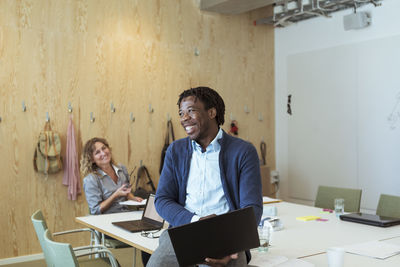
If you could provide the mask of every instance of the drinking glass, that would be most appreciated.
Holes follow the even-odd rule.
[[[264,221],[263,224],[258,226],[258,232],[260,243],[260,247],[259,245],[258,251],[263,252],[267,252],[270,242],[271,238],[272,228],[271,224],[267,221]]]
[[[334,208],[336,216],[338,216],[344,213],[344,199],[342,198],[338,198],[334,199]]]

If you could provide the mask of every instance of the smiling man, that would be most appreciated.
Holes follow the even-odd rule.
[[[251,206],[254,210],[258,223],[262,214],[262,192],[259,163],[257,152],[253,145],[245,141],[227,134],[220,127],[224,122],[225,106],[223,100],[215,90],[207,87],[198,87],[187,90],[180,94],[178,102],[180,121],[188,137],[176,141],[170,145],[167,151],[156,195],[155,205],[158,212],[172,227],[196,221],[204,217],[223,214],[230,211]],[[179,266],[167,231],[160,236],[159,246],[151,257],[147,266]],[[250,256],[249,252],[242,252],[232,255],[228,255],[221,259],[205,258],[203,264],[214,266],[246,266]]]

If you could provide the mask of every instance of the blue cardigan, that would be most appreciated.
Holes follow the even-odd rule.
[[[260,220],[262,215],[262,190],[259,161],[256,149],[252,144],[243,140],[229,135],[223,132],[223,136],[219,141],[221,148],[219,156],[219,162],[222,184],[225,195],[231,211],[250,206],[254,208],[257,224]],[[155,203],[157,212],[172,226],[177,226],[189,223],[195,214],[184,208],[186,197],[186,190],[191,160],[192,152],[191,140],[187,137],[172,143],[168,148],[165,158],[164,165],[160,178],[156,194]]]

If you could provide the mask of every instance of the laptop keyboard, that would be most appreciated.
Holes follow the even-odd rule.
[[[152,224],[142,220],[141,221],[137,221],[136,225],[139,227],[148,228],[154,227],[156,226]]]

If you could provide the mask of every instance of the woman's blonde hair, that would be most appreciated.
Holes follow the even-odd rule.
[[[94,137],[86,142],[84,146],[82,156],[81,155],[80,167],[81,175],[84,177],[91,173],[97,173],[98,168],[99,168],[93,159],[93,153],[95,149],[95,142],[99,142],[105,145],[110,151],[111,152],[111,148],[109,144],[106,139],[97,137]],[[115,165],[113,158],[111,153],[111,163]]]

